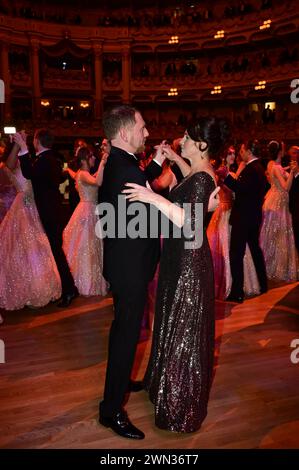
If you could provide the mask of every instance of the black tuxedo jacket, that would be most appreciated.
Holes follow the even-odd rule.
[[[42,152],[34,161],[28,153],[20,157],[21,169],[24,177],[31,180],[33,187],[34,195],[37,208],[42,222],[46,231],[61,231],[63,227],[63,217],[61,195],[59,190],[59,186],[62,181],[62,167],[61,162],[54,151],[49,150]]]
[[[267,186],[267,181],[264,170],[258,159],[247,165],[241,173],[238,179],[236,179],[229,175],[225,178],[224,183],[228,187],[235,192],[235,200],[232,209],[230,219],[230,224],[242,223],[247,224],[260,224],[262,219],[262,207]]]
[[[298,176],[294,178],[289,194],[289,208],[294,220],[298,221],[299,223],[299,174]]]
[[[118,204],[118,196],[122,194],[122,190],[125,189],[125,183],[130,182],[145,186],[147,179],[149,182],[161,174],[162,168],[156,162],[152,161],[145,171],[141,170],[137,161],[133,155],[129,154],[125,151],[116,147],[112,147],[104,170],[103,182],[101,190],[101,203],[110,203],[114,208],[116,217],[114,218],[116,231],[115,238],[109,236],[104,239],[104,276],[111,283],[113,289],[113,284],[124,285],[128,282],[135,284],[147,282],[152,279],[155,271],[159,256],[160,246],[159,238],[154,239],[150,239],[147,232],[146,238],[131,238],[125,233],[124,238],[118,237],[118,232],[119,228],[118,221],[118,217],[125,215],[119,213],[124,210]],[[146,205],[146,210],[147,223],[149,227],[149,205]],[[125,211],[130,206],[131,202],[125,201]],[[127,222],[136,216],[127,217]],[[127,227],[121,227],[123,230]],[[105,223],[103,227],[105,230]]]

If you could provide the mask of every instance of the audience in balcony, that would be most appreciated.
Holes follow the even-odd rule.
[[[277,50],[275,49],[269,51],[263,50],[259,52],[252,52],[245,56],[231,57],[218,57],[216,62],[205,58],[192,58],[181,60],[180,59],[172,60],[162,65],[162,75],[160,79],[164,77],[176,77],[182,79],[187,76],[193,76],[200,73],[201,77],[205,75],[222,74],[230,74],[259,71],[266,68],[280,66],[288,62],[298,61],[299,55],[298,48],[292,49]],[[152,63],[137,63],[133,78],[140,78],[149,77],[158,78],[158,73]],[[201,71],[199,71],[197,63],[199,59],[202,67]],[[105,67],[104,74],[109,73]]]
[[[31,7],[30,3],[25,1],[21,2],[16,1],[13,5],[7,5],[6,2],[0,2],[0,14],[9,14],[23,18],[41,21],[54,22],[59,24],[90,25],[94,24],[98,26],[105,27],[154,28],[169,27],[190,26],[213,20],[232,19],[238,17],[242,17],[255,11],[263,11],[273,7],[272,0],[248,1],[228,1],[225,7],[214,5],[212,10],[209,3],[198,5],[184,5],[174,8],[165,6],[164,11],[160,8],[154,7],[145,9],[141,12],[136,12],[133,8],[119,11],[119,9],[109,10],[101,8],[96,9],[92,9],[88,12],[80,12],[72,9],[66,14],[64,9],[55,8],[55,6],[50,7],[40,7],[36,4],[34,8]],[[99,17],[96,13],[100,13]]]
[[[239,1],[238,4],[232,3],[224,8],[224,17],[227,18],[234,18],[237,16],[242,16],[250,13],[255,10],[254,9],[253,5],[248,2]]]

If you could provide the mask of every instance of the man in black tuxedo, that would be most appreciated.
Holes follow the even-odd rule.
[[[35,132],[33,144],[35,148],[37,158],[33,161],[30,155],[25,141],[20,134],[16,134],[14,139],[20,148],[19,156],[22,172],[24,177],[31,180],[36,204],[41,221],[47,236],[49,240],[53,255],[61,278],[62,288],[62,297],[57,306],[64,308],[69,306],[71,302],[78,294],[64,253],[62,247],[62,234],[64,226],[61,197],[59,190],[59,186],[62,180],[62,165],[54,151],[51,149],[54,139],[51,133],[46,129],[40,129]]]
[[[149,238],[148,233],[146,238],[131,238],[125,233],[124,237],[118,236],[118,230],[126,230],[128,226],[121,226],[118,222],[121,210],[126,210],[131,203],[123,199],[125,209],[120,206],[118,197],[122,194],[125,183],[132,182],[145,186],[147,181],[151,181],[160,175],[162,171],[161,165],[164,159],[160,153],[143,172],[139,167],[139,162],[134,154],[143,151],[148,132],[141,114],[133,107],[126,105],[121,105],[106,113],[103,118],[103,126],[106,137],[110,140],[112,145],[104,172],[103,184],[101,190],[101,202],[112,204],[115,210],[116,234],[114,238],[109,235],[104,239],[104,276],[110,282],[114,303],[114,318],[110,331],[108,357],[104,395],[104,399],[100,404],[100,423],[111,428],[118,434],[124,437],[136,439],[144,439],[144,434],[132,424],[123,408],[126,392],[131,391],[137,391],[142,389],[142,384],[138,382],[133,382],[130,377],[139,336],[147,295],[148,283],[153,278],[159,257],[159,238]],[[125,222],[129,221],[129,216]]]
[[[294,177],[291,188],[289,194],[289,207],[292,217],[293,227],[295,242],[298,254],[299,254],[299,165],[299,147],[293,147],[294,151],[294,155],[292,156],[291,165],[295,170]]]
[[[257,157],[259,156],[259,148],[258,141],[254,140],[241,145],[240,154],[242,161],[237,172],[237,179],[229,174],[224,181],[225,185],[235,192],[235,200],[232,209],[230,219],[230,223],[232,227],[231,233],[230,252],[230,262],[232,278],[232,286],[230,294],[227,299],[228,301],[243,302],[244,296],[244,278],[243,259],[245,254],[246,244],[249,246],[259,281],[261,293],[267,292],[267,279],[264,259],[262,251],[259,245],[259,235],[262,218],[262,208],[264,197],[266,193],[267,181],[264,171]]]

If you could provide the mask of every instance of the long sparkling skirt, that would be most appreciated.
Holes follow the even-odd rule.
[[[102,274],[103,268],[103,249],[102,240],[96,236],[95,228],[99,220],[95,213],[96,204],[92,202],[85,202],[81,201],[76,208],[70,220],[63,233],[63,248],[76,286],[80,294],[85,296],[102,295],[106,295],[108,288],[107,283]]]
[[[263,221],[260,234],[260,242],[263,252],[265,260],[267,275],[269,279],[284,281],[296,281],[298,278],[298,263],[291,216],[288,206],[288,193],[285,191],[280,191],[273,187],[267,193],[263,207]]]
[[[32,199],[21,192],[16,195],[13,203],[0,226],[0,307],[9,310],[21,309],[26,306],[42,307],[61,296],[61,285],[60,278],[54,258],[52,254],[49,242],[41,224],[35,203]]]

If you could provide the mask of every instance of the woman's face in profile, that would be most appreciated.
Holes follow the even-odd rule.
[[[181,156],[188,159],[192,154],[195,148],[194,145],[195,143],[188,134],[189,133],[185,132],[184,136],[181,140],[180,144],[181,150]]]

